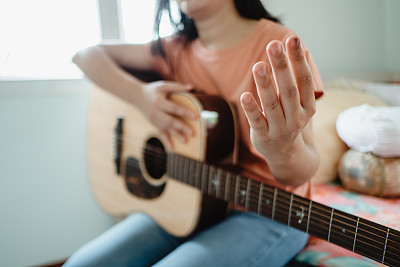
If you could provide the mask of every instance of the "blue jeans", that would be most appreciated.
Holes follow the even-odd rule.
[[[220,223],[201,232],[186,240],[180,239],[170,235],[161,228],[148,216],[140,213],[136,213],[127,218],[84,246],[72,255],[65,265],[81,267],[86,266],[114,266],[118,267],[135,266],[164,266],[168,267],[187,266],[191,267],[218,266],[283,266],[304,247],[308,239],[308,235],[304,233],[253,213],[249,213],[238,211],[232,211],[229,217]]]

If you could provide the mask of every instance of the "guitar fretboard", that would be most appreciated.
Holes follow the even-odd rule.
[[[400,266],[400,232],[395,230],[324,205],[285,191],[250,179],[241,175],[232,173],[221,168],[176,154],[170,153],[167,160],[167,174],[171,178],[197,188],[203,192],[210,195],[242,207],[249,211],[253,212],[308,233],[313,236],[321,238],[376,261],[391,266]]]

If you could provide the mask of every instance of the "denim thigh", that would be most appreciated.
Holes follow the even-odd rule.
[[[193,267],[216,266],[228,266],[232,267],[239,266],[283,266],[288,262],[306,245],[308,238],[308,234],[256,214],[237,211],[233,211],[227,219],[220,223],[198,234],[182,244],[156,264],[156,266],[189,266]]]
[[[95,239],[86,244],[72,255],[68,260],[64,266],[68,266],[87,267],[91,266],[96,267],[106,267],[151,266],[177,247],[181,242],[169,234],[156,224],[151,218],[144,214],[140,213],[135,213],[114,226]]]

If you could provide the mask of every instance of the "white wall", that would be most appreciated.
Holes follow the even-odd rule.
[[[88,97],[90,85],[83,81],[21,81],[19,82],[0,82],[0,219],[0,266],[29,266],[57,261],[67,257],[80,246],[112,225],[113,219],[100,210],[91,193],[86,173],[85,129]]]
[[[389,62],[389,70],[396,70],[397,72],[396,80],[400,82],[400,18],[399,14],[400,10],[400,0],[387,0],[386,5],[387,21],[386,19],[387,29],[386,33],[388,37],[388,42],[387,55]]]
[[[378,72],[384,72],[396,70],[400,70],[399,65],[400,60],[393,60],[400,57],[399,44],[399,37],[400,20],[397,15],[400,5],[398,0],[338,0],[334,1],[328,0],[262,0],[266,7],[274,14],[282,18],[284,25],[297,32],[310,49],[323,76],[327,76],[333,73],[343,74]]]

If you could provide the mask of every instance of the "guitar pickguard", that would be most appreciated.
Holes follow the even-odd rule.
[[[153,185],[149,183],[144,177],[140,169],[139,162],[136,158],[128,158],[126,162],[126,166],[125,175],[126,185],[129,191],[136,196],[141,198],[150,199],[155,198],[161,195],[164,189],[165,184],[158,186]]]

